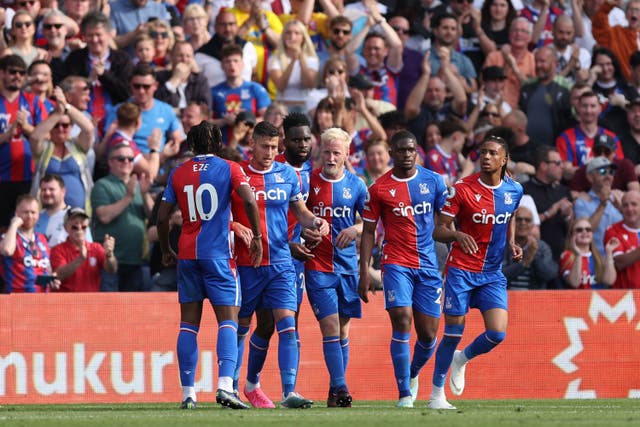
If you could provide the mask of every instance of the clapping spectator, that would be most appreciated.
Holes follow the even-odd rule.
[[[38,59],[44,59],[48,56],[45,50],[38,48],[34,45],[34,37],[36,29],[34,20],[26,10],[18,10],[12,18],[12,24],[10,32],[11,38],[8,48],[4,51],[3,56],[15,54],[21,57],[24,61],[27,67],[34,61]]]
[[[51,249],[51,261],[52,267],[61,283],[59,292],[100,292],[102,270],[113,274],[117,272],[117,261],[114,254],[115,244],[115,239],[107,234],[104,238],[102,245],[88,241],[86,237],[89,230],[89,217],[82,208],[72,208],[67,210],[64,219],[64,227],[68,235],[67,240]]]

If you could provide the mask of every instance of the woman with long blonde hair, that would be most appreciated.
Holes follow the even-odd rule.
[[[571,226],[565,244],[565,250],[560,257],[560,272],[565,285],[570,288],[579,289],[597,289],[608,288],[615,282],[617,275],[613,259],[613,252],[619,244],[618,239],[613,238],[606,243],[604,257],[598,250],[593,237],[593,228],[588,218],[577,218]]]
[[[292,107],[304,113],[305,100],[308,92],[316,86],[319,67],[319,60],[304,24],[297,20],[291,20],[284,25],[282,36],[275,51],[268,64],[269,76],[277,88],[277,95],[276,100],[288,106],[291,112]]]

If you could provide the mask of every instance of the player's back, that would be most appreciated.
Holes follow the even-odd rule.
[[[231,193],[240,185],[247,184],[245,175],[240,166],[212,155],[199,155],[181,165],[173,171],[163,198],[166,202],[177,203],[182,214],[182,230],[179,242],[179,251],[178,255],[180,259],[227,259],[231,258],[229,235]]]
[[[474,238],[480,250],[475,254],[465,254],[458,244],[454,242],[447,261],[448,265],[474,272],[493,271],[501,269],[508,228],[512,217],[520,202],[523,192],[522,186],[507,176],[498,186],[492,187],[485,184],[480,180],[479,172],[459,180],[454,186],[454,190],[447,200],[443,214],[456,217],[458,224],[458,229]]]

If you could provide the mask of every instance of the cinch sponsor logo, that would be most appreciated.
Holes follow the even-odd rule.
[[[430,202],[423,201],[423,202],[414,206],[410,205],[406,206],[402,202],[395,208],[391,211],[397,216],[408,217],[418,215],[424,215],[430,213],[432,210],[432,206]]]
[[[255,191],[255,188],[253,188],[256,200],[268,200],[272,201],[279,200],[287,200],[287,192],[280,188],[267,190],[263,190]]]
[[[86,353],[85,343],[74,343],[72,352],[56,352],[55,356],[50,352],[33,352],[30,356],[19,352],[11,352],[5,355],[0,355],[0,396],[15,395],[26,395],[35,392],[40,395],[94,393],[99,394],[116,393],[122,395],[166,392],[164,381],[167,375],[175,375],[172,371],[177,370],[177,362],[173,351],[153,351],[149,352],[137,351],[125,353],[118,351],[107,352],[101,351]],[[212,392],[214,372],[213,353],[209,351],[201,351],[199,358],[200,380],[195,382],[196,391]],[[15,389],[7,390],[8,375],[14,374],[13,382]]]
[[[496,214],[488,214],[485,208],[479,213],[473,213],[472,218],[473,222],[480,224],[505,224],[509,222],[512,214],[508,212],[507,213],[495,215]]]
[[[320,202],[317,206],[312,206],[312,211],[314,215],[322,217],[334,217],[338,218],[351,217],[352,211],[350,207],[346,206],[339,206],[335,207],[329,206],[324,206],[324,203]]]

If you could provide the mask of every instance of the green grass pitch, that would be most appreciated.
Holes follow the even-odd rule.
[[[413,409],[399,409],[394,407],[395,401],[357,401],[352,408],[325,408],[323,402],[317,402],[316,407],[306,410],[253,410],[235,411],[221,408],[213,402],[199,402],[198,410],[186,411],[178,409],[176,404],[164,404],[20,405],[0,405],[0,426],[42,427],[71,426],[101,427],[106,426],[148,426],[152,427],[179,426],[193,427],[202,426],[248,427],[253,426],[292,426],[299,427],[324,426],[328,427],[391,426],[411,427],[416,426],[458,427],[531,426],[541,427],[558,426],[600,426],[613,427],[622,426],[635,427],[640,425],[640,400],[628,399],[599,399],[587,400],[451,400],[459,409],[452,411],[436,411],[427,409],[425,401],[418,401]]]

